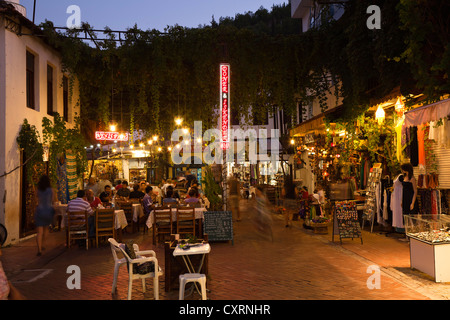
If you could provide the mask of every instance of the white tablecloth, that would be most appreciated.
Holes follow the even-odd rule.
[[[137,204],[132,204],[133,221],[136,222],[138,222],[139,218],[143,217],[144,215],[144,213],[142,205],[139,203],[135,203]]]
[[[68,205],[66,204],[60,204],[58,205],[54,205],[55,215],[64,216],[66,213]]]
[[[195,208],[195,219],[204,219],[204,212],[208,211],[207,210],[206,208]],[[152,228],[152,227],[154,223],[154,211],[151,211],[147,220],[146,224],[149,229]],[[172,219],[175,223],[176,219],[176,214],[177,210],[176,209],[172,209]],[[164,210],[168,212],[170,210]]]

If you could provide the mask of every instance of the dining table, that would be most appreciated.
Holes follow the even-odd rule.
[[[133,203],[132,206],[133,221],[137,223],[138,222],[140,218],[144,216],[144,212],[142,204],[138,203]]]
[[[117,232],[117,236],[119,243],[122,239],[122,230],[126,228],[128,224],[124,210],[119,209],[115,209],[115,228]],[[56,210],[56,206],[55,208],[55,214],[61,215],[62,216],[60,228],[65,228],[67,225],[67,204],[65,205],[58,205]]]
[[[204,207],[200,207],[202,208],[195,208],[195,219],[198,220],[203,220],[204,218],[204,213],[208,210]],[[147,226],[150,230],[153,226],[154,222],[154,211],[153,209],[150,213],[146,223]],[[175,222],[176,222],[177,212],[176,208],[172,208],[172,221]],[[170,210],[164,210],[164,212],[168,212]]]

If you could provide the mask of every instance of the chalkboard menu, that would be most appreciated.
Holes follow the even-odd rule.
[[[341,244],[343,238],[360,238],[362,244],[362,239],[361,228],[358,219],[358,215],[356,203],[351,201],[341,201],[339,202],[335,202],[334,215],[333,242],[335,232],[339,233],[340,240]]]
[[[204,213],[203,232],[208,235],[208,242],[217,241],[233,241],[234,245],[233,232],[232,211],[210,211]]]

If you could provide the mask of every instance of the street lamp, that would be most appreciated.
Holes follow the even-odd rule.
[[[183,123],[183,119],[178,117],[178,118],[175,119],[175,122],[177,126],[179,126]]]
[[[385,118],[385,112],[382,106],[380,104],[376,112],[376,120],[377,120],[379,125],[380,125],[384,122]]]

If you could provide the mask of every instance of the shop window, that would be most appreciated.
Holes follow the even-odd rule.
[[[35,91],[36,93],[35,86],[35,57],[31,52],[27,51],[26,54],[26,89],[27,107],[31,109],[35,109],[36,108],[35,99]]]
[[[53,115],[54,109],[54,92],[53,87],[54,83],[53,80],[53,76],[54,70],[52,66],[48,65],[47,66],[47,111],[48,115]]]
[[[68,117],[69,111],[69,81],[67,77],[65,75],[63,78],[63,116],[65,121],[67,122],[69,121]]]

